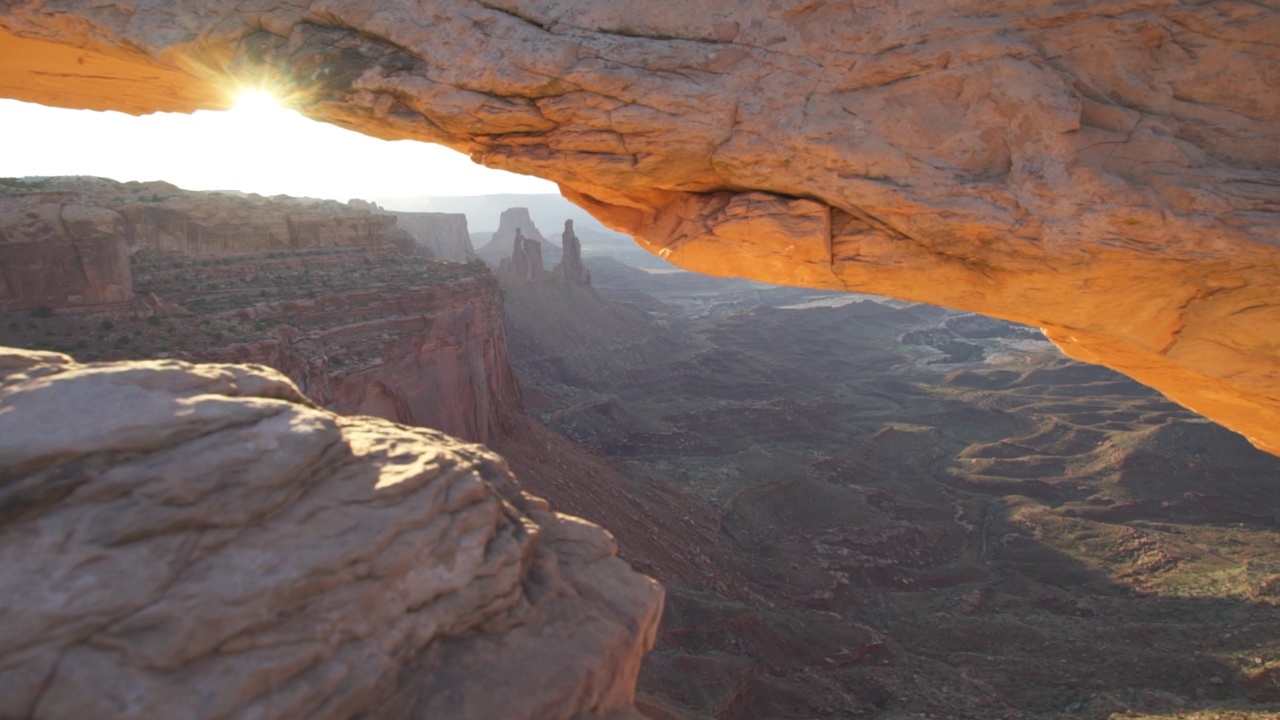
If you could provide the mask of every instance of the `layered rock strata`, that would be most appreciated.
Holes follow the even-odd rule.
[[[79,365],[64,355],[4,349],[0,351],[0,585],[5,601],[0,629],[0,716],[44,719],[165,717],[348,718],[604,718],[629,709],[641,655],[654,642],[662,589],[617,558],[612,537],[598,527],[548,510],[545,502],[521,492],[500,457],[437,432],[366,418],[344,418],[314,408],[287,379],[268,368],[164,361]]]
[[[163,183],[121,183],[95,178],[53,178],[13,183],[27,191],[0,196],[0,231],[9,242],[0,242],[0,288],[13,287],[7,310],[38,303],[57,310],[58,317],[9,319],[0,330],[0,343],[82,352],[94,359],[129,359],[163,355],[191,360],[263,363],[286,373],[314,401],[337,412],[373,415],[398,422],[436,428],[468,440],[486,442],[511,431],[511,416],[521,410],[520,393],[508,362],[499,286],[481,263],[436,262],[401,255],[393,245],[399,219],[364,201],[342,203],[184,191]],[[408,213],[440,220],[469,244],[463,215]],[[280,243],[280,229],[294,232],[289,243]]]
[[[1280,14],[1271,6],[1230,1],[1009,4],[912,2],[867,7],[841,2],[700,3],[695,7],[554,0],[543,2],[461,0],[373,9],[366,3],[268,4],[247,12],[229,1],[191,10],[98,2],[28,0],[7,5],[0,18],[6,62],[0,86],[12,98],[139,112],[225,106],[238,82],[291,88],[293,102],[310,116],[376,135],[442,142],[492,167],[546,176],[603,221],[685,268],[777,282],[871,292],[966,309],[1043,327],[1070,355],[1111,366],[1246,434],[1259,446],[1280,452],[1279,288],[1280,96],[1273,91],[1280,62]]]
[[[14,181],[0,189],[0,310],[20,310],[46,305],[52,308],[122,302],[133,298],[129,258],[141,255],[208,255],[274,251],[281,252],[330,248],[390,249],[396,236],[397,218],[365,202],[359,207],[331,201],[183,190],[165,182],[121,183],[101,178],[73,177]]]
[[[132,298],[132,282],[124,217],[95,205],[80,194],[53,192],[36,195],[0,194],[0,311],[126,302]]]
[[[190,350],[192,356],[207,361],[262,363],[284,372],[312,401],[343,415],[371,415],[404,424],[435,428],[471,441],[487,443],[512,431],[513,416],[522,410],[521,394],[508,359],[502,305],[495,277],[485,274],[431,285],[393,289],[373,287],[320,295],[313,299],[255,305],[228,314],[239,321],[272,327],[272,338]]]

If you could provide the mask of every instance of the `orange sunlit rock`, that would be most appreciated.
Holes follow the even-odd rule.
[[[960,308],[1042,326],[1070,353],[1123,371],[1280,454],[1280,219],[1280,95],[1276,91],[1280,14],[1249,3],[1111,3],[1093,10],[1036,3],[994,11],[985,3],[912,3],[864,7],[842,2],[671,5],[657,2],[474,2],[456,0],[391,8],[335,1],[245,10],[231,3],[143,10],[121,3],[16,4],[0,16],[0,29],[37,42],[39,52],[0,71],[0,92],[32,102],[134,111],[217,106],[219,85],[251,82],[285,90],[286,102],[315,118],[384,138],[413,138],[446,144],[489,166],[547,177],[608,224],[691,269],[783,283],[877,293]]]

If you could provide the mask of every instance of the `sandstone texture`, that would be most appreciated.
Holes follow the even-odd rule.
[[[273,338],[190,349],[190,354],[199,360],[266,364],[288,375],[312,401],[343,415],[371,415],[403,424],[434,428],[467,440],[487,443],[512,431],[512,417],[522,411],[521,393],[508,360],[503,313],[497,280],[489,272],[452,281],[409,288],[362,288],[322,295],[314,299],[257,305],[231,313],[231,317],[271,326]]]
[[[641,655],[652,644],[662,601],[662,590],[616,557],[613,539],[599,527],[548,510],[544,501],[522,493],[501,459],[479,446],[464,444],[438,432],[317,410],[286,378],[265,367],[158,362],[81,364],[61,354],[0,349],[0,660],[0,717],[73,718],[602,718],[629,712]]]
[[[271,198],[185,191],[164,183],[122,183],[96,178],[48,178],[14,183],[12,195],[0,195],[0,233],[13,242],[0,242],[0,279],[14,290],[0,310],[46,305],[56,317],[11,316],[0,328],[0,344],[74,352],[83,359],[120,360],[161,356],[201,362],[250,362],[268,365],[286,374],[313,402],[339,413],[371,415],[406,424],[435,428],[469,441],[486,442],[511,431],[511,416],[521,411],[520,393],[508,362],[499,285],[481,262],[436,261],[441,254],[470,253],[465,215],[438,213],[386,214],[377,205],[356,199],[345,204],[280,196]],[[124,277],[114,284],[105,280],[114,272]],[[407,220],[418,237],[397,225]]]
[[[124,218],[118,214],[95,205],[77,193],[44,193],[36,197],[0,194],[0,311],[124,302],[132,298],[132,284]]]
[[[378,136],[439,141],[494,167],[548,177],[597,217],[684,268],[790,284],[865,291],[955,307],[1040,326],[1070,355],[1111,366],[1242,432],[1261,447],[1280,453],[1280,290],[1280,220],[1280,12],[1269,2],[1151,0],[1096,3],[930,1],[872,4],[811,0],[683,5],[562,0],[446,0],[430,3],[206,3],[199,10],[159,3],[24,0],[0,9],[0,44],[8,58],[0,88],[22,100],[140,112],[225,106],[237,86],[260,84],[279,91],[307,115]]]

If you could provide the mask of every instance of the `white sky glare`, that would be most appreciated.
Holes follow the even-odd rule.
[[[447,196],[510,193],[559,193],[554,182],[481,167],[462,154],[441,146],[411,141],[384,141],[315,121],[258,98],[243,102],[230,112],[198,111],[190,115],[165,113],[136,117],[120,113],[71,110],[0,99],[0,125],[7,143],[0,155],[0,177],[92,175],[123,181],[163,180],[189,190],[226,190],[345,200],[422,195]]]

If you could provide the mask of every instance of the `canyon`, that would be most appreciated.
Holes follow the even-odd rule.
[[[186,191],[164,182],[120,183],[98,177],[9,179],[0,192],[0,236],[4,257],[0,269],[0,310],[26,310],[44,305],[51,308],[131,301],[134,295],[128,259],[159,255],[197,255],[294,251],[329,248],[385,250],[397,245],[408,252],[442,260],[468,260],[475,256],[462,214],[388,212],[362,199],[345,203],[279,196],[270,198],[244,193]]]
[[[1273,91],[1279,61],[1280,13],[1271,5],[1230,1],[1023,4],[907,2],[884,7],[792,0],[747,5],[711,2],[693,8],[556,0],[537,2],[461,0],[375,9],[360,3],[207,7],[207,12],[116,3],[21,1],[0,10],[0,46],[11,60],[0,73],[0,94],[54,105],[139,112],[227,107],[239,86],[275,90],[306,115],[380,137],[421,139],[447,145],[486,165],[555,179],[563,193],[602,220],[682,267],[779,283],[876,293],[967,310],[1041,327],[1069,355],[1111,367],[1242,433],[1259,447],[1280,453],[1280,374],[1274,341],[1280,321],[1275,270],[1280,264],[1275,207],[1280,179],[1280,100]]]
[[[739,720],[831,718],[1271,718],[1280,708],[1272,680],[1280,650],[1280,618],[1273,596],[1278,508],[1272,492],[1280,461],[1120,374],[1065,359],[1037,329],[923,305],[704,277],[665,268],[633,266],[588,252],[593,287],[504,282],[511,354],[530,416],[610,461],[579,478],[569,452],[554,475],[519,472],[524,484],[560,506],[612,528],[624,557],[662,582],[669,594],[656,646],[641,668],[638,707],[652,718]],[[503,445],[502,452],[519,469],[531,450]]]
[[[42,309],[41,323],[17,314],[0,333],[0,342],[74,352],[83,360],[120,360],[161,356],[200,362],[262,363],[284,372],[313,401],[338,413],[372,415],[396,422],[435,428],[480,443],[510,430],[513,413],[521,412],[519,390],[509,368],[498,284],[477,262],[435,259],[451,248],[466,257],[471,251],[465,216],[435,213],[384,213],[372,204],[185,191],[163,183],[122,183],[96,178],[48,178],[12,184],[0,197],[0,268],[20,291],[20,280],[40,290],[9,296],[10,309]],[[83,289],[108,274],[79,248],[86,240],[118,248],[119,296],[112,302],[86,303],[97,296]],[[54,263],[21,267],[10,258],[45,257],[68,249],[78,260],[73,273]],[[96,218],[94,224],[72,225],[65,220],[76,213]]]
[[[664,597],[661,587],[620,560],[611,534],[523,492],[504,460],[472,441],[494,444],[540,428],[522,415],[522,398],[508,358],[500,283],[479,260],[442,260],[412,232],[446,230],[470,254],[464,215],[382,212],[375,204],[190,192],[160,183],[118,183],[97,177],[12,180],[0,200],[0,263],[46,292],[16,297],[15,303],[54,302],[0,313],[0,347],[0,361],[0,528],[5,604],[0,642],[0,715],[7,717],[298,717],[604,718],[629,719],[642,655],[652,646]],[[76,247],[86,237],[119,248],[123,296],[96,303],[46,266],[13,267],[12,257],[40,256],[47,245]],[[93,209],[96,224],[70,225],[68,206]]]
[[[44,566],[49,578],[14,596],[30,635],[0,637],[0,685],[34,718],[116,713],[103,705],[190,716],[183,699],[215,672],[277,672],[267,692],[243,678],[229,683],[210,708],[239,707],[277,717],[369,710],[387,717],[629,717],[673,720],[844,717],[1153,717],[1192,709],[1207,717],[1266,717],[1280,708],[1274,684],[1280,625],[1274,606],[1278,460],[1125,378],[1062,358],[1038,330],[925,305],[700,276],[682,270],[566,221],[559,264],[534,278],[470,261],[438,261],[388,239],[271,250],[196,252],[175,244],[126,256],[133,300],[0,314],[0,344],[30,348],[3,355],[0,533],[21,539],[1,561],[15,584]],[[411,573],[486,547],[449,599],[405,612],[387,598],[433,596]],[[159,583],[176,569],[206,585],[146,586],[107,607],[134,552],[160,559],[138,570]],[[355,681],[338,680],[362,651],[392,643],[397,649]],[[473,536],[396,534],[424,520],[478,528]],[[274,568],[260,583],[226,596],[243,561]],[[37,550],[74,525],[73,551],[51,564]],[[102,588],[73,607],[54,602],[73,581]],[[436,505],[461,481],[480,506]],[[346,615],[355,604],[387,615],[379,629]],[[509,231],[547,239],[522,208]],[[46,178],[41,193],[67,181],[120,192],[111,181]],[[482,668],[456,696],[454,663]],[[86,641],[81,617],[115,618]],[[281,555],[297,544],[316,547],[302,565]],[[23,213],[28,237],[56,237]],[[313,691],[339,681],[347,690],[327,701]],[[72,419],[84,396],[105,410]],[[263,656],[283,636],[296,653]],[[182,539],[203,526],[223,529],[205,540]],[[422,427],[485,443],[499,455]],[[308,631],[318,616],[342,631]],[[224,397],[247,398],[250,408],[222,407]],[[293,531],[289,517],[325,517]],[[122,687],[107,697],[76,688]],[[78,558],[101,558],[87,575]],[[302,211],[295,224],[321,228]],[[272,198],[283,209],[305,201]]]
[[[309,116],[379,137],[439,141],[489,166],[555,179],[566,197],[662,260],[631,265],[594,254],[569,225],[558,247],[517,213],[475,250],[465,220],[388,212],[373,203],[189,194],[162,183],[122,184],[91,178],[5,180],[0,235],[0,346],[0,386],[0,543],[6,599],[0,641],[0,716],[500,717],[629,719],[1273,717],[1280,710],[1276,479],[1280,446],[1279,302],[1280,10],[1265,2],[858,3],[801,0],[685,6],[538,0],[176,6],[21,0],[0,7],[0,95],[50,104],[134,112],[224,107],[245,86],[270,90]]]

